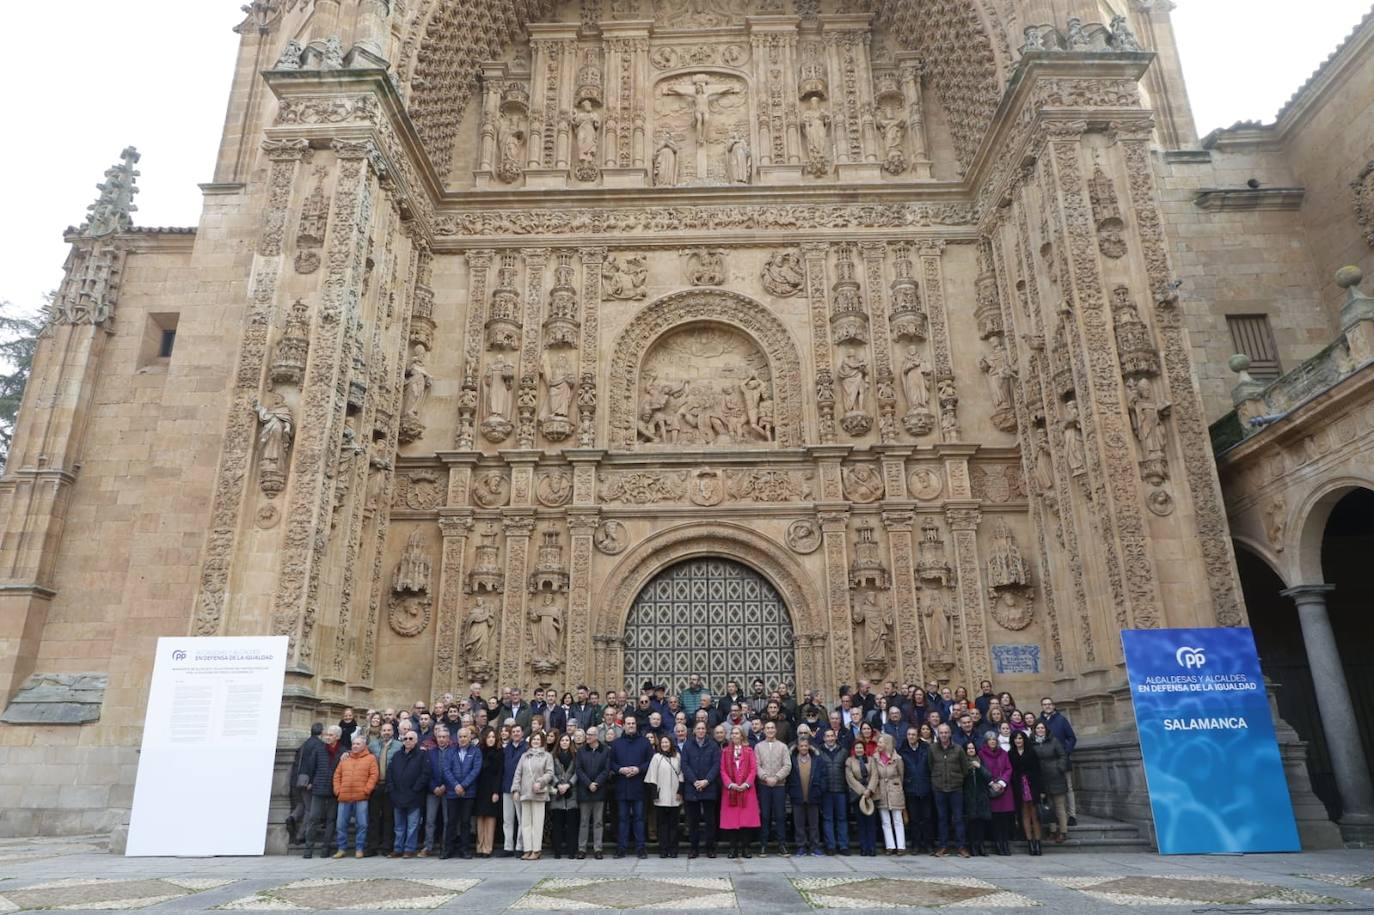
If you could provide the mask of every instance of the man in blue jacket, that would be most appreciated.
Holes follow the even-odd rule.
[[[476,796],[476,783],[481,771],[482,755],[474,740],[470,728],[459,729],[457,745],[444,750],[444,782],[446,789],[446,806],[445,849],[443,857],[448,858],[458,854],[465,859],[473,858],[470,824]]]
[[[430,777],[424,819],[425,840],[418,857],[436,856],[436,835],[439,855],[444,853],[446,836],[448,832],[446,820],[447,792],[444,770],[444,755],[451,745],[451,733],[445,723],[434,726],[434,746],[428,749]]]
[[[503,749],[504,769],[502,780],[503,830],[503,857],[511,857],[515,851],[524,851],[523,844],[519,828],[519,805],[512,796],[512,783],[520,760],[528,749],[528,744],[525,740],[523,727],[518,724],[511,727],[509,744]]]
[[[847,732],[837,727],[830,727],[822,734],[822,743],[818,750],[818,758],[824,773],[822,803],[822,825],[826,851],[831,854],[849,855],[848,826],[848,797],[845,776],[845,767],[849,752],[847,747],[840,744],[839,737]],[[831,713],[837,717],[838,713]]]
[[[930,772],[929,746],[919,741],[919,728],[912,726],[907,729],[905,738],[898,746],[898,752],[903,761],[903,785],[908,815],[908,836],[907,846],[911,853],[929,853],[933,844],[932,827],[933,823],[932,792]]]
[[[1072,772],[1072,754],[1076,744],[1076,735],[1070,722],[1064,714],[1058,711],[1052,698],[1044,697],[1041,701],[1042,711],[1040,718],[1046,725],[1050,733],[1057,738],[1064,748],[1069,761],[1069,769],[1065,774],[1068,787],[1067,802],[1068,821],[1070,826],[1077,825],[1076,816],[1076,802]]]
[[[721,749],[709,736],[706,722],[700,720],[694,725],[693,733],[681,748],[682,789],[685,803],[690,844],[689,859],[696,859],[703,845],[708,858],[716,858],[716,827],[719,803]]]
[[[624,724],[624,733],[611,744],[611,768],[614,775],[614,787],[618,805],[618,836],[616,858],[623,858],[627,850],[631,829],[634,835],[637,856],[641,859],[646,858],[645,805],[644,780],[653,752],[650,742],[639,734],[637,718],[627,715]]]
[[[387,787],[394,814],[394,836],[391,857],[415,858],[418,846],[420,819],[430,778],[428,755],[418,747],[418,733],[413,729],[406,732],[401,740],[402,750],[393,756],[387,771]]]

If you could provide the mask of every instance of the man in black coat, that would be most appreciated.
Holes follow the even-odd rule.
[[[391,858],[414,858],[418,849],[420,819],[430,781],[429,755],[419,749],[417,731],[407,730],[402,738],[402,750],[393,757],[387,769],[386,781],[395,823],[395,833]]]
[[[716,857],[716,827],[719,805],[721,749],[709,735],[706,722],[697,721],[692,734],[681,748],[682,792],[686,807],[688,829],[691,846],[688,859],[696,859],[703,844],[708,858]]]
[[[323,744],[321,739],[324,729],[323,722],[316,722],[311,726],[310,735],[296,751],[288,778],[289,795],[293,801],[292,808],[286,819],[290,843],[294,846],[298,841],[297,828],[304,825],[308,817],[310,794],[307,788],[310,774],[302,772],[302,760],[313,761],[314,754]]]
[[[575,762],[576,790],[580,816],[577,859],[584,859],[589,852],[599,861],[603,856],[604,813],[611,779],[610,749],[600,741],[600,728],[593,726],[586,729],[586,744],[578,751]]]
[[[304,842],[305,846],[304,858],[312,858],[315,841],[320,837],[320,830],[325,831],[324,846],[333,851],[337,802],[333,789],[334,771],[342,755],[339,740],[342,729],[336,725],[324,730],[320,744],[309,757],[302,757],[301,773],[309,776],[304,788],[310,793],[311,798]]]

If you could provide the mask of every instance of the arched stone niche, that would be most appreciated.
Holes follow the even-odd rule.
[[[615,450],[631,450],[655,443],[641,429],[646,421],[654,429],[653,414],[645,415],[645,407],[666,399],[679,429],[677,442],[665,429],[656,434],[661,445],[702,447],[800,447],[804,441],[801,398],[802,374],[797,348],[782,323],[761,304],[745,295],[721,289],[694,289],[663,297],[645,308],[618,337],[612,357],[609,384],[610,442]],[[764,395],[771,395],[772,424],[746,421],[762,408]],[[688,417],[678,417],[678,411],[692,397],[699,404]],[[706,402],[717,405],[722,423],[716,424]],[[741,409],[746,422],[737,427],[730,419]],[[683,426],[693,427],[683,440]]]

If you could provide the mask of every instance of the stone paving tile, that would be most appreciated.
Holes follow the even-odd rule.
[[[606,878],[588,877],[584,878],[549,878],[542,880],[513,905],[512,909],[560,911],[588,909],[644,910],[651,909],[670,909],[691,911],[709,909],[734,909],[738,907],[733,884],[729,878]]]
[[[832,909],[901,908],[971,908],[976,909],[1039,906],[1034,900],[975,878],[914,878],[878,876],[867,877],[793,878],[789,881],[812,907]]]
[[[318,878],[301,880],[260,890],[251,895],[216,906],[217,910],[251,911],[327,911],[345,909],[390,910],[432,909],[449,903],[481,882],[477,879],[345,878]]]
[[[1301,873],[1294,876],[1342,887],[1374,890],[1374,874],[1335,874]]]
[[[6,863],[31,861],[79,854],[102,853],[108,851],[108,841],[106,837],[92,836],[65,838],[18,838],[0,839],[0,862]]]
[[[1223,905],[1340,905],[1342,900],[1305,891],[1228,876],[1214,874],[1204,877],[1165,875],[1136,875],[1104,879],[1100,877],[1045,877],[1046,881],[1059,886],[1075,889],[1095,899],[1117,905],[1160,906],[1208,903]]]
[[[171,901],[200,892],[225,886],[235,881],[215,879],[157,878],[129,880],[72,879],[7,890],[0,896],[0,912],[12,912],[37,909],[58,910],[133,910]]]

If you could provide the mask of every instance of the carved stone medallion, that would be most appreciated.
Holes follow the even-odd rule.
[[[845,494],[852,502],[869,503],[879,500],[884,494],[884,484],[880,472],[871,464],[855,464],[844,469],[842,474]]]
[[[790,525],[786,534],[786,542],[788,547],[795,552],[804,555],[812,554],[819,548],[822,539],[820,530],[815,520],[805,519],[800,519],[795,521]]]
[[[939,497],[943,489],[943,481],[940,474],[931,468],[919,467],[911,472],[909,479],[910,492],[913,498],[923,501],[932,501]]]
[[[573,481],[572,474],[566,470],[558,469],[540,475],[537,480],[535,488],[535,495],[540,504],[552,508],[562,507],[570,501],[573,491]]]
[[[629,537],[627,529],[618,521],[609,519],[602,522],[597,528],[593,538],[594,544],[599,551],[607,555],[617,555],[625,550],[629,544]]]
[[[428,626],[432,616],[432,600],[429,594],[425,592],[416,594],[392,594],[388,602],[388,622],[391,628],[396,634],[406,637],[415,637],[422,633]]]
[[[510,497],[510,484],[505,474],[499,471],[490,471],[479,476],[475,481],[473,487],[473,498],[478,505],[484,508],[496,508],[506,505]]]

